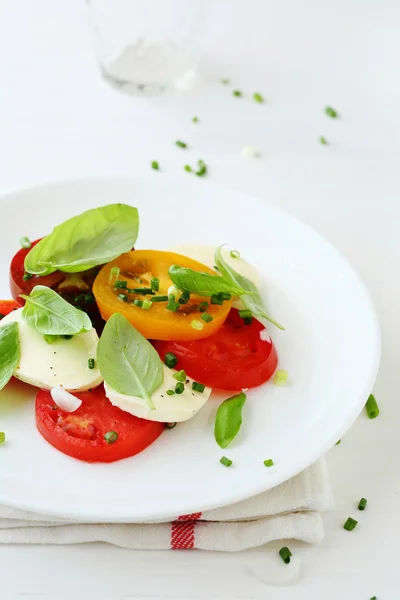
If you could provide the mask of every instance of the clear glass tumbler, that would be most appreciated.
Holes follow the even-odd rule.
[[[193,78],[201,49],[207,13],[208,0],[87,0],[91,25],[93,30],[96,55],[104,78],[114,86],[133,94],[155,94],[170,86],[187,87]]]

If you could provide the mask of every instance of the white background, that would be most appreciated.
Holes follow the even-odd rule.
[[[202,157],[210,167],[210,180],[267,199],[300,217],[333,242],[350,260],[366,282],[379,313],[383,335],[383,358],[375,390],[382,416],[371,422],[363,415],[328,457],[337,507],[326,519],[326,538],[318,547],[293,546],[302,558],[301,582],[289,587],[269,588],[255,577],[250,567],[264,561],[265,549],[233,555],[195,552],[131,552],[101,544],[76,547],[0,547],[1,597],[55,600],[67,598],[108,599],[219,599],[335,600],[339,598],[392,600],[398,598],[398,535],[400,527],[400,469],[398,435],[400,411],[399,326],[400,192],[399,164],[400,144],[400,4],[394,0],[337,0],[333,3],[319,0],[214,0],[200,82],[189,92],[150,99],[129,98],[110,89],[100,78],[93,59],[83,0],[0,0],[0,193],[61,178],[111,174],[162,176],[149,168],[150,160],[158,160],[163,171],[187,177],[181,166]],[[258,160],[244,160],[239,153],[244,144],[254,144],[263,154]],[[249,94],[246,98],[232,98],[230,88],[220,85],[220,77],[230,77],[234,86]],[[360,526],[349,534],[341,526],[349,515],[359,516]],[[327,103],[339,111],[341,120],[331,120],[322,113]],[[173,145],[176,139],[186,140],[193,149],[184,154]],[[249,95],[256,90],[267,97],[266,105],[255,104]],[[368,511],[357,514],[356,505],[361,495],[368,498]],[[330,141],[329,147],[318,144],[320,134]],[[266,192],[273,184],[278,191],[271,199]],[[192,115],[198,115],[201,124],[191,124]],[[16,238],[23,234],[15,222]]]

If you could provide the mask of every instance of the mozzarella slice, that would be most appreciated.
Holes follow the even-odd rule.
[[[180,422],[188,420],[194,416],[205,405],[213,389],[206,387],[202,393],[192,390],[193,379],[187,377],[184,390],[182,394],[167,395],[167,390],[174,390],[178,381],[172,376],[178,371],[163,365],[163,382],[159,388],[151,394],[151,399],[155,407],[155,411],[151,409],[143,398],[125,395],[118,392],[106,383],[104,384],[106,395],[112,404],[129,413],[137,417],[149,420],[163,422]]]
[[[45,341],[43,335],[28,326],[22,318],[22,308],[12,312],[1,320],[2,324],[14,321],[18,323],[18,328],[21,358],[19,364],[14,373],[15,377],[31,385],[44,389],[50,389],[54,387],[59,387],[69,391],[83,391],[98,386],[103,380],[97,366],[93,369],[88,369],[88,359],[96,357],[98,338],[95,328],[88,332],[74,336],[68,340],[60,338],[50,345]]]

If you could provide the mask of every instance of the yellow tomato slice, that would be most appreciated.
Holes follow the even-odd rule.
[[[212,322],[206,323],[201,320],[201,314],[198,310],[199,303],[211,300],[203,296],[191,295],[188,303],[180,306],[177,312],[166,310],[166,302],[154,302],[149,310],[145,310],[133,304],[134,299],[144,300],[152,297],[127,292],[123,289],[114,289],[114,282],[111,276],[111,270],[116,266],[119,270],[119,280],[126,280],[128,289],[144,287],[150,287],[151,277],[159,278],[159,290],[156,295],[167,295],[167,290],[173,284],[167,272],[169,268],[173,264],[199,271],[216,274],[213,270],[202,264],[185,256],[171,252],[151,250],[136,250],[125,254],[104,266],[97,276],[93,286],[93,292],[102,317],[106,320],[114,313],[118,312],[124,315],[142,335],[148,339],[186,341],[208,337],[217,332],[226,319],[232,305],[232,301],[224,301],[222,305],[209,304],[207,311],[213,318]],[[200,330],[193,328],[191,324],[193,320],[200,320],[204,328]],[[123,301],[118,297],[121,293],[128,296],[128,302]]]

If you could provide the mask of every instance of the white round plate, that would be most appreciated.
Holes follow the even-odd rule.
[[[214,440],[213,423],[219,400],[229,395],[215,394],[195,418],[163,433],[161,437],[140,455],[111,464],[87,464],[63,455],[48,444],[36,430],[34,408],[35,388],[13,381],[0,394],[0,430],[6,432],[7,442],[0,447],[0,502],[15,507],[78,520],[119,522],[167,519],[239,501],[278,485],[307,467],[333,445],[351,425],[361,410],[374,383],[380,357],[380,333],[376,315],[367,292],[356,274],[334,248],[306,225],[263,201],[210,185],[194,176],[177,181],[161,176],[141,179],[101,179],[65,182],[22,191],[2,198],[0,228],[0,296],[8,299],[8,267],[22,235],[35,239],[51,231],[53,226],[86,209],[114,202],[129,203],[139,208],[141,223],[137,247],[165,249],[186,242],[217,245],[227,243],[258,268],[271,314],[287,328],[283,331],[269,327],[279,355],[279,366],[289,372],[289,383],[281,389],[270,383],[249,391],[240,433],[228,449],[221,450]],[[224,454],[234,461],[230,469],[220,465],[219,460]],[[275,466],[267,468],[262,464],[265,458],[273,458]]]

